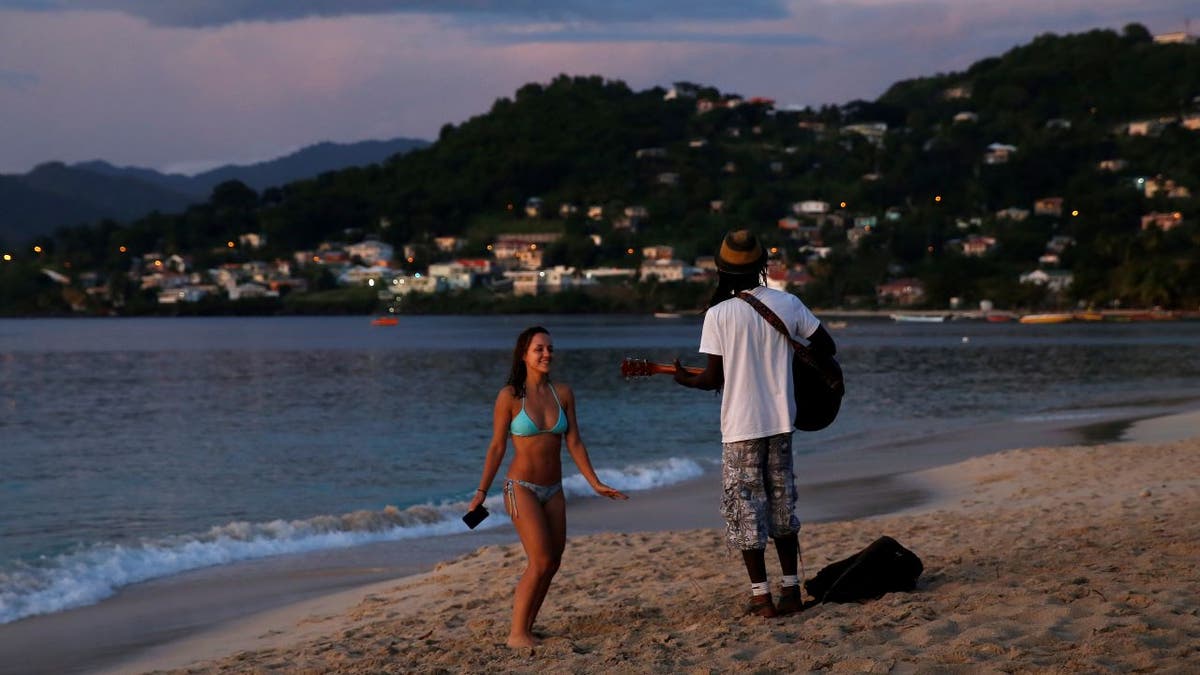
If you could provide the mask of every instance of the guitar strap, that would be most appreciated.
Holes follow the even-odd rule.
[[[781,318],[759,299],[754,297],[749,291],[738,292],[738,298],[742,298],[754,308],[762,318],[767,319],[767,323],[774,325],[775,329],[780,331],[796,353],[796,357],[804,364],[820,373],[831,389],[836,384],[812,356],[812,352],[805,346],[792,337],[792,331],[788,329]]]

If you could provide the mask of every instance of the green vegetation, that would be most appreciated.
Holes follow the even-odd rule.
[[[1197,196],[1146,195],[1135,179],[1163,177],[1200,195],[1200,130],[1185,129],[1177,120],[1200,111],[1200,45],[1155,44],[1141,25],[1119,32],[1100,30],[1069,36],[1047,35],[962,71],[896,83],[880,99],[790,112],[752,101],[698,113],[697,99],[723,100],[731,95],[683,82],[677,87],[694,93],[667,100],[661,88],[639,91],[599,77],[559,77],[547,84],[528,84],[475,119],[444,127],[435,143],[376,165],[334,172],[258,193],[237,182],[218,185],[209,201],[177,215],[151,214],[132,222],[64,228],[40,241],[40,260],[19,256],[0,271],[0,313],[29,314],[69,311],[70,301],[40,270],[46,266],[66,274],[93,271],[126,301],[117,311],[134,311],[148,300],[127,278],[133,256],[144,251],[191,254],[196,270],[251,259],[291,258],[293,251],[372,235],[399,248],[410,243],[421,249],[415,267],[443,258],[431,244],[435,236],[455,235],[468,243],[456,256],[481,257],[497,233],[556,230],[565,236],[546,250],[546,264],[635,266],[643,245],[672,244],[679,259],[711,254],[725,229],[750,227],[764,236],[785,263],[806,262],[799,243],[776,226],[796,202],[819,199],[834,206],[818,237],[832,250],[825,259],[807,261],[811,281],[802,294],[813,306],[876,307],[876,286],[897,277],[916,277],[926,285],[926,306],[944,308],[953,296],[967,305],[989,298],[999,307],[1154,306],[1196,309],[1200,304],[1200,209]],[[703,306],[708,288],[663,290],[672,284],[619,286],[537,299],[498,297],[483,289],[459,295],[403,299],[402,311],[642,311]],[[309,289],[263,305],[263,310],[283,312],[370,311],[375,294],[340,296],[313,271]],[[1062,252],[1059,268],[1073,273],[1074,282],[1062,295],[1018,283],[1019,274],[1032,271],[1052,236],[1070,236],[1076,243]],[[1006,221],[996,212],[1012,207],[1032,211],[1036,199],[1061,197],[1062,213]],[[965,256],[951,242],[974,234],[995,237],[997,246],[984,256]],[[644,206],[650,216],[634,230],[613,227],[612,216],[633,205]],[[1141,216],[1153,212],[1179,213],[1183,224],[1167,231],[1141,228]],[[268,247],[252,254],[225,245],[247,231],[265,233]],[[854,245],[847,236],[855,217],[875,216],[876,224]],[[878,144],[846,129],[847,125],[886,123]],[[1004,164],[984,161],[989,145],[1000,143],[1018,148]],[[1128,122],[1173,118],[1147,135],[1127,134]],[[542,198],[548,213],[538,220],[524,215],[527,198]],[[605,207],[605,219],[592,221],[585,213],[591,204]],[[1116,170],[1100,169],[1103,160],[1124,160]],[[560,218],[560,204],[580,209]],[[964,97],[946,96],[960,86]],[[975,119],[954,121],[964,111]]]

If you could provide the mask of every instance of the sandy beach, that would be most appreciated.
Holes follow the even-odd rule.
[[[1130,435],[1136,442],[1010,450],[902,475],[903,490],[925,495],[914,508],[899,498],[890,514],[806,525],[801,534],[806,575],[858,550],[883,533],[893,537],[922,557],[926,569],[915,592],[894,594],[862,604],[822,605],[772,621],[740,614],[747,586],[739,556],[726,550],[716,524],[667,531],[583,534],[570,539],[563,565],[535,627],[545,640],[538,648],[513,651],[505,647],[512,589],[525,560],[518,543],[490,544],[438,565],[433,571],[325,595],[247,618],[147,651],[107,672],[254,673],[567,672],[996,672],[1193,672],[1200,659],[1200,590],[1194,561],[1200,558],[1200,438],[1171,441],[1197,429],[1197,413],[1136,422]],[[601,519],[623,505],[612,503],[593,516]]]

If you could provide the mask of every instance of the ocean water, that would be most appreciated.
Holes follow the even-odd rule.
[[[461,532],[460,516],[479,479],[495,394],[504,382],[516,333],[532,323],[550,328],[556,345],[555,375],[576,389],[581,431],[603,480],[633,492],[696,477],[719,461],[718,395],[678,387],[666,376],[624,381],[618,367],[626,356],[698,364],[699,319],[665,320],[631,316],[403,317],[397,327],[373,327],[365,317],[0,320],[0,623],[98,602],[128,584],[204,567],[267,556]],[[985,422],[1031,423],[1056,419],[1087,421],[1106,408],[1200,398],[1200,323],[1021,325],[970,323],[908,324],[863,320],[833,332],[849,387],[842,414],[829,430],[795,437],[798,454],[877,448]],[[584,499],[590,491],[578,475],[567,476],[568,493]],[[506,523],[496,496],[488,528]]]

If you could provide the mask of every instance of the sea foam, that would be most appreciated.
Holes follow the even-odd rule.
[[[131,545],[101,543],[68,553],[7,565],[0,572],[0,624],[97,603],[129,585],[202,568],[271,556],[350,547],[378,542],[447,535],[467,531],[460,518],[466,509],[466,501],[449,501],[438,504],[421,504],[402,509],[390,506],[378,511],[359,511],[338,515],[322,515],[303,520],[229,523],[202,532],[147,540]],[[695,460],[674,459],[597,472],[604,482],[623,491],[646,490],[698,477],[704,470]],[[494,515],[479,525],[481,529],[494,528],[510,522],[504,515],[503,498],[497,494],[486,502]],[[568,494],[581,497],[595,494],[579,474],[566,477],[563,487]]]

